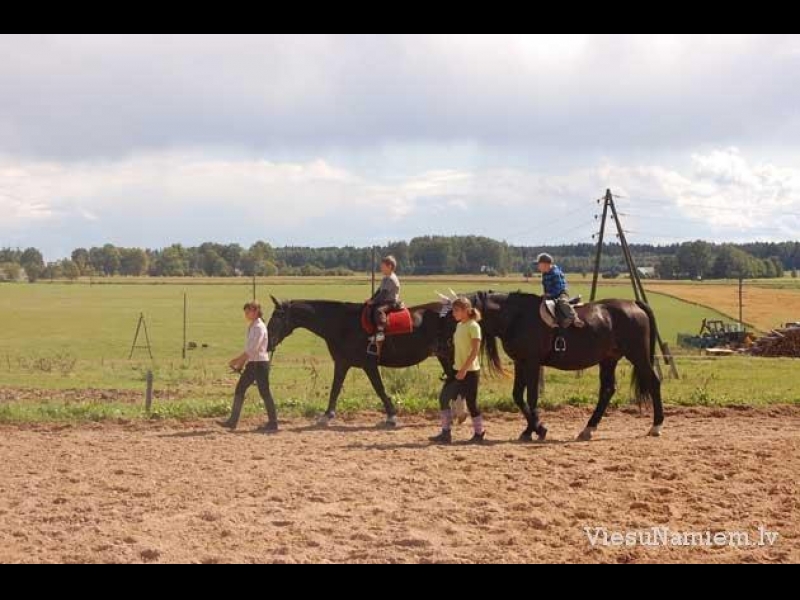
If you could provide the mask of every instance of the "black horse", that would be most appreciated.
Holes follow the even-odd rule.
[[[504,372],[497,342],[499,337],[507,354],[515,362],[514,400],[526,418],[528,426],[521,436],[522,440],[529,441],[535,433],[541,441],[545,439],[547,430],[540,420],[538,409],[540,369],[544,366],[566,371],[578,371],[599,365],[601,382],[598,406],[578,440],[590,441],[617,390],[616,368],[623,357],[633,364],[633,382],[638,398],[651,400],[654,408],[654,423],[648,435],[660,437],[664,419],[660,379],[654,368],[657,327],[654,313],[646,303],[618,300],[611,300],[594,303],[578,308],[578,314],[585,322],[585,328],[560,332],[550,328],[541,315],[542,297],[523,293],[501,294],[482,292],[472,297],[475,305],[483,312],[484,352],[493,371]],[[568,346],[565,352],[555,351],[555,341],[560,334]],[[524,397],[527,389],[527,405]]]
[[[406,335],[388,337],[383,346],[380,358],[368,355],[368,335],[363,329],[361,321],[364,306],[359,304],[320,300],[280,301],[272,297],[275,308],[268,324],[269,342],[271,352],[298,328],[309,330],[326,342],[335,367],[328,408],[319,424],[327,424],[335,418],[337,403],[347,375],[352,367],[364,370],[384,406],[387,417],[386,426],[396,427],[396,408],[383,383],[379,367],[405,368],[417,365],[434,356],[438,358],[447,377],[453,377],[454,351],[450,343],[455,327],[455,322],[451,315],[445,312],[441,303],[437,303],[416,307],[410,309],[415,321],[414,332]]]

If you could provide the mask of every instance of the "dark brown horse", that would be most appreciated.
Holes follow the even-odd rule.
[[[453,375],[454,350],[450,341],[455,330],[455,322],[449,314],[444,314],[440,302],[410,309],[415,321],[414,333],[387,338],[383,346],[380,359],[367,354],[368,334],[363,330],[361,320],[363,305],[359,304],[320,300],[280,301],[273,297],[275,308],[268,325],[270,351],[274,352],[277,347],[298,328],[309,330],[325,341],[335,366],[328,408],[319,424],[327,424],[335,418],[338,399],[348,372],[353,368],[363,369],[383,403],[387,417],[386,426],[396,427],[396,409],[383,384],[379,367],[406,368],[419,364],[432,356],[438,358],[447,376]]]
[[[660,380],[654,368],[655,347],[657,334],[655,315],[646,303],[618,300],[609,300],[578,307],[578,314],[586,323],[585,328],[558,332],[548,327],[540,314],[542,297],[522,293],[500,294],[482,292],[472,296],[476,306],[483,312],[484,352],[493,371],[503,371],[502,362],[497,343],[500,338],[506,353],[515,363],[514,400],[526,418],[528,426],[521,436],[522,440],[531,440],[534,432],[541,441],[547,436],[547,428],[541,423],[538,408],[540,368],[544,366],[566,371],[578,371],[599,365],[601,384],[597,408],[578,438],[582,441],[590,441],[617,390],[616,368],[621,359],[626,358],[633,366],[633,382],[638,398],[652,400],[655,421],[648,435],[660,437],[664,419]],[[563,335],[568,349],[564,352],[555,352],[555,342],[557,335]]]

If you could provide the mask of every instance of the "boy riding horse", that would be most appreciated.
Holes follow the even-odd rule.
[[[556,315],[561,327],[566,329],[572,326],[581,328],[586,325],[578,316],[574,308],[571,304],[566,278],[563,272],[554,262],[553,257],[548,254],[541,254],[537,260],[539,270],[542,275],[542,281],[546,298],[554,300],[556,304]]]
[[[402,310],[403,306],[400,297],[401,283],[396,273],[397,267],[397,260],[392,256],[387,256],[381,260],[381,271],[384,277],[379,288],[373,297],[368,301],[368,305],[372,307],[373,321],[376,327],[376,334],[370,341],[377,346],[379,355],[381,345],[385,342],[388,321],[388,314],[398,310]]]

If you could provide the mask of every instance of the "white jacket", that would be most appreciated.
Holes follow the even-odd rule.
[[[249,362],[269,362],[270,359],[268,349],[268,333],[267,328],[263,320],[259,318],[250,326],[247,333],[245,349]]]

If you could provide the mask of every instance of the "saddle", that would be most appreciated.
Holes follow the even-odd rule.
[[[573,326],[573,322],[563,323],[558,314],[556,301],[551,299],[543,299],[540,308],[540,316],[545,325],[549,328],[558,331],[554,344],[554,350],[559,353],[564,353],[567,349],[567,343],[564,334],[565,330]],[[579,296],[574,298],[570,299],[569,304],[576,307],[581,305],[583,297]]]
[[[543,299],[540,309],[540,315],[545,324],[552,329],[563,329],[568,328],[573,324],[569,323],[566,327],[559,322],[559,317],[557,311],[557,304],[555,300],[549,299]],[[579,296],[574,298],[570,299],[569,304],[573,306],[577,307],[582,305],[582,297]]]
[[[415,319],[410,310],[404,306],[401,306],[386,313],[388,320],[385,335],[391,337],[402,335],[407,335],[413,333],[415,328]],[[363,329],[366,334],[370,336],[374,335],[377,329],[373,320],[373,315],[374,307],[366,304],[362,310],[361,323]]]

